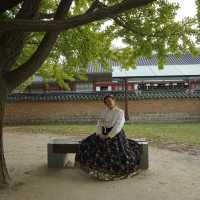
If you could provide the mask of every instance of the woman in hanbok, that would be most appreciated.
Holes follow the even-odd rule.
[[[114,98],[111,94],[104,97],[104,103],[106,108],[101,114],[100,118],[97,123],[96,132],[81,141],[76,154],[75,161],[75,165],[87,172],[90,176],[98,178],[100,180],[113,180],[126,178],[134,175],[138,173],[139,167],[141,152],[140,146],[135,141],[127,139],[123,128],[125,121],[124,115],[124,111],[117,106]]]

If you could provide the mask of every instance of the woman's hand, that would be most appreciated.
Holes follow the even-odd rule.
[[[101,138],[100,139],[104,140],[110,137],[107,135],[99,134],[97,135]]]

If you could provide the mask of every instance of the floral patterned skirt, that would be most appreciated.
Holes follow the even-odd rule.
[[[120,179],[135,175],[138,172],[141,153],[141,149],[138,143],[132,140],[127,139],[125,134],[123,130],[114,137],[103,140],[95,133],[82,140],[78,148],[75,159],[75,165],[79,167],[85,171],[91,176],[98,178],[100,180],[113,180]]]

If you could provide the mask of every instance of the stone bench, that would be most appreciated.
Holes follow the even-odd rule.
[[[66,162],[67,162],[69,152],[70,153],[76,153],[78,145],[79,145],[80,141],[81,140],[63,139],[53,139],[48,142],[47,149],[48,164],[48,168],[62,168],[64,167]],[[140,169],[148,169],[149,165],[148,152],[148,143],[145,139],[141,138],[143,139],[134,139],[142,148],[142,152],[140,165]]]

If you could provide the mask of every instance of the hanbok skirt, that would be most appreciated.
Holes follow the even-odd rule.
[[[136,142],[127,138],[123,130],[121,130],[117,135],[111,138],[108,138],[104,140],[102,139],[95,133],[82,140],[77,150],[75,158],[75,165],[79,167],[85,171],[91,176],[96,178],[100,180],[113,180],[126,178],[134,175],[138,172],[141,154],[141,149],[140,145]]]

